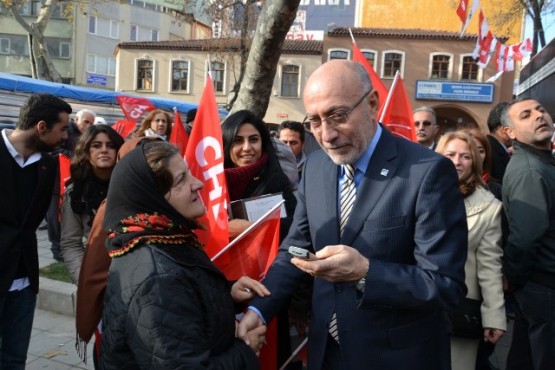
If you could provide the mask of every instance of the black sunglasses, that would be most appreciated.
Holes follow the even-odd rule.
[[[417,127],[421,125],[421,124],[426,127],[430,126],[432,123],[431,121],[425,120],[423,121],[415,121],[414,123],[416,128]]]

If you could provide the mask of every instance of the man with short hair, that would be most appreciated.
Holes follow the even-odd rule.
[[[310,328],[308,332],[308,369],[360,370],[379,369],[443,370],[450,368],[450,346],[444,312],[456,306],[465,295],[464,269],[467,253],[467,229],[465,208],[455,169],[451,161],[403,138],[396,137],[375,120],[379,105],[378,96],[363,65],[349,60],[332,60],[317,68],[307,81],[303,96],[307,120],[322,150],[308,155],[299,187],[293,224],[264,280],[266,287],[273,293],[265,298],[255,297],[238,327],[238,336],[244,338],[247,331],[270,320],[287,303],[303,277],[314,275]],[[306,249],[315,254],[307,259],[292,258],[288,251],[289,246]]]
[[[437,120],[435,110],[428,106],[423,106],[418,108],[413,111],[413,118],[415,126],[417,142],[422,145],[429,148],[434,151],[437,144],[435,138],[438,132],[439,128],[437,124]]]
[[[304,127],[301,122],[293,121],[284,121],[280,124],[279,131],[279,139],[284,143],[290,147],[295,157],[297,165],[298,177],[298,182],[300,182],[302,175],[302,169],[304,165],[306,159],[306,155],[303,150],[304,148],[305,135],[305,131]]]
[[[501,115],[501,121],[507,134],[513,141],[514,150],[505,172],[502,189],[504,209],[509,222],[509,233],[504,252],[504,272],[510,288],[514,294],[524,318],[528,323],[528,332],[533,364],[536,370],[555,369],[555,176],[555,159],[551,153],[551,139],[554,131],[552,118],[542,105],[536,100],[528,98],[521,98],[515,100],[505,107]]]
[[[509,148],[511,145],[511,139],[507,134],[501,122],[501,112],[510,104],[506,102],[500,102],[490,111],[487,121],[488,128],[491,133],[487,135],[492,151],[492,163],[490,175],[497,182],[502,183],[505,171],[510,159]]]
[[[74,119],[70,121],[67,133],[67,139],[53,150],[50,154],[55,157],[61,154],[71,158],[73,155],[76,144],[80,137],[88,128],[94,124],[97,115],[92,111],[88,109],[82,109],[76,113]],[[58,261],[63,261],[60,244],[61,234],[59,215],[60,197],[60,180],[59,175],[56,178],[50,205],[46,215],[48,234],[48,238],[51,244],[52,257]]]
[[[67,131],[71,107],[64,101],[50,94],[36,94],[31,96],[21,108],[19,120],[14,130],[5,129],[1,132],[0,147],[0,172],[4,176],[0,184],[0,274],[0,369],[24,369],[30,337],[38,288],[38,257],[36,231],[48,208],[56,175],[56,160],[44,152],[51,151],[67,138]]]

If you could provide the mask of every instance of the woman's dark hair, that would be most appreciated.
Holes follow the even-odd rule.
[[[149,140],[141,143],[146,161],[152,172],[156,184],[162,195],[164,195],[169,192],[173,185],[173,177],[169,169],[169,160],[176,154],[180,154],[179,151],[175,146],[164,141],[153,141]]]
[[[134,135],[136,137],[145,136],[145,131],[151,127],[151,123],[155,116],[160,113],[166,116],[167,123],[167,127],[165,135],[166,135],[166,140],[169,140],[170,136],[171,136],[173,119],[171,115],[167,112],[163,110],[159,109],[155,109],[148,114],[143,120],[140,127],[137,130]]]
[[[256,128],[260,135],[262,144],[262,151],[268,155],[270,163],[279,164],[274,144],[269,132],[263,120],[261,119],[252,112],[247,110],[240,110],[228,116],[222,124],[222,131],[224,150],[224,168],[230,168],[236,166],[231,159],[231,151],[236,136],[239,129],[243,124],[247,123],[251,124]]]
[[[71,174],[71,178],[67,183],[78,183],[90,180],[90,179],[93,174],[93,169],[90,162],[89,151],[92,143],[98,134],[105,133],[112,142],[117,153],[124,142],[123,138],[113,129],[109,126],[105,125],[90,125],[80,137],[76,144],[74,155],[71,161],[70,170]]]

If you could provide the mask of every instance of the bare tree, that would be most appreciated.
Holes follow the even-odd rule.
[[[533,50],[531,55],[533,56],[537,53],[539,44],[541,44],[542,49],[546,45],[545,36],[542,19],[542,15],[546,12],[553,12],[555,8],[555,2],[548,0],[519,0],[519,2],[526,11],[527,15],[532,19],[533,25]]]
[[[54,10],[58,5],[59,0],[46,0],[42,6],[36,19],[26,19],[20,13],[21,8],[25,5],[25,0],[7,0],[2,3],[2,6],[8,9],[14,18],[25,30],[28,33],[30,61],[31,65],[32,77],[40,79],[61,82],[61,75],[56,69],[49,53],[44,33],[46,27],[51,17]]]
[[[269,102],[272,87],[283,44],[287,33],[293,23],[300,0],[266,0],[264,4],[261,14],[258,20],[255,34],[246,65],[245,75],[239,91],[237,100],[231,110],[249,109],[261,117],[265,115]]]

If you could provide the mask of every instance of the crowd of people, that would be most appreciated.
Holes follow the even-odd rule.
[[[230,282],[209,259],[195,233],[206,210],[199,193],[204,184],[192,174],[177,148],[169,143],[174,117],[159,108],[150,112],[129,138],[124,138],[86,109],[71,118],[72,106],[50,94],[35,94],[23,105],[15,130],[3,129],[0,144],[0,168],[6,176],[0,184],[0,272],[0,369],[24,369],[38,289],[37,227],[46,216],[53,256],[64,263],[78,288],[76,323],[78,352],[86,359],[87,344],[94,335],[94,366],[100,369],[156,369],[163,368],[258,369],[258,356],[265,343],[267,322],[278,317],[277,369],[291,357],[290,329],[308,338],[307,369],[344,370],[370,369],[475,370],[491,369],[488,359],[512,319],[514,326],[506,370],[555,370],[555,160],[552,154],[553,119],[540,102],[528,97],[495,105],[487,119],[487,130],[473,123],[444,127],[431,106],[417,107],[413,113],[417,143],[396,136],[376,119],[381,100],[362,64],[337,59],[321,65],[306,81],[303,97],[306,114],[304,122],[284,121],[273,137],[262,118],[247,110],[234,111],[222,123],[224,170],[231,201],[280,192],[285,201],[281,224],[279,253],[262,282],[246,277]],[[55,154],[71,156],[70,179],[60,182]],[[230,241],[250,226],[252,221],[229,217]],[[290,246],[308,250],[307,259],[290,255]],[[189,112],[185,128],[189,134],[197,111]],[[302,362],[292,361],[286,369],[303,369]],[[60,186],[66,190],[60,203]]]

